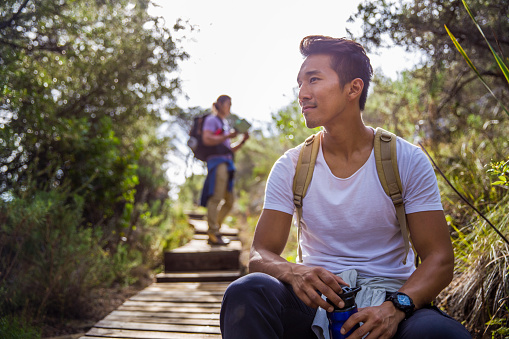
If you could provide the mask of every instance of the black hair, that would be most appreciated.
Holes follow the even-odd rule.
[[[316,35],[304,37],[300,44],[300,52],[305,57],[315,54],[326,54],[331,56],[331,66],[338,75],[340,84],[343,88],[349,82],[359,77],[364,82],[364,87],[359,100],[360,109],[364,110],[365,105],[370,82],[373,74],[373,70],[368,57],[363,47],[357,42],[343,38],[334,38],[326,36]]]

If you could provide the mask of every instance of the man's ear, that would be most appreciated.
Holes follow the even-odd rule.
[[[348,93],[350,100],[359,99],[364,87],[363,79],[357,78],[350,82],[349,91]]]

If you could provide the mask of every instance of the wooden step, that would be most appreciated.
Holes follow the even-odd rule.
[[[156,280],[158,283],[173,282],[229,282],[233,281],[237,279],[241,276],[241,270],[224,270],[222,271],[211,271],[203,272],[205,271],[189,272],[181,272],[161,273],[156,275]]]
[[[196,234],[194,235],[193,235],[192,239],[201,240],[206,240],[206,242],[209,238],[210,237],[206,234]],[[238,241],[240,240],[238,236],[233,235],[225,236],[223,234],[223,237],[228,239],[231,241]]]
[[[164,253],[164,257],[165,273],[176,272],[216,271],[225,270],[240,270],[240,262],[241,244],[239,240],[234,240],[229,244],[225,246],[214,246],[207,243],[208,238],[194,238],[187,244],[182,247]]]
[[[194,229],[195,230],[195,234],[206,234],[208,230],[208,224],[206,220],[190,219],[189,218],[188,222]],[[238,236],[238,229],[232,228],[228,226],[223,224],[219,230],[222,235],[229,236]]]
[[[207,215],[206,214],[192,211],[187,211],[189,212],[185,212],[189,219],[198,220],[205,220]]]

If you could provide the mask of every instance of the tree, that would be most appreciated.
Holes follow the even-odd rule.
[[[0,192],[20,193],[33,184],[37,189],[52,189],[66,183],[71,191],[86,195],[89,222],[98,223],[105,215],[110,216],[118,212],[101,208],[115,202],[129,202],[132,198],[117,199],[137,184],[136,173],[137,160],[144,154],[144,136],[161,124],[159,113],[153,104],[164,97],[172,100],[179,87],[178,79],[168,78],[179,61],[187,56],[179,50],[172,39],[170,32],[159,19],[148,16],[146,11],[149,1],[132,3],[128,1],[96,2],[91,6],[89,1],[55,2],[8,1],[2,5],[3,16],[0,20],[0,34],[2,62],[1,72],[3,99],[1,108],[4,118],[4,127],[1,131],[2,152],[0,158],[2,185]]]
[[[84,0],[54,1],[7,0],[0,3],[0,190],[0,268],[0,294],[11,298],[0,298],[0,312],[18,307],[36,308],[40,318],[50,308],[54,313],[69,311],[86,287],[125,278],[133,264],[140,264],[141,242],[136,237],[156,210],[167,197],[168,184],[163,167],[169,139],[159,137],[156,130],[162,123],[159,102],[173,102],[179,90],[179,80],[172,75],[180,61],[187,57],[173,39],[174,32],[186,28],[178,21],[172,30],[166,28],[161,18],[147,15],[148,0],[88,1]],[[69,265],[54,256],[57,252],[66,258],[74,254],[75,265]],[[24,279],[28,271],[31,277],[45,277],[38,280]],[[14,262],[19,269],[7,270]],[[27,297],[27,305],[18,298]],[[107,276],[113,271],[118,276]]]
[[[472,53],[472,58],[478,61],[478,66],[482,75],[487,77],[494,92],[499,93],[501,100],[507,102],[508,98],[507,93],[508,86],[502,73],[494,63],[490,51],[483,38],[471,33],[476,30],[468,15],[463,9],[461,2],[456,0],[442,1],[431,0],[421,1],[396,1],[377,0],[363,2],[358,8],[358,13],[351,17],[352,21],[358,19],[362,20],[362,33],[357,39],[371,50],[393,44],[403,46],[407,49],[422,52],[424,61],[412,76],[424,81],[427,95],[423,100],[425,107],[425,118],[429,136],[434,140],[441,140],[460,130],[471,128],[468,118],[475,109],[481,112],[483,121],[499,119],[499,109],[495,100],[484,96],[480,101],[478,93],[487,93],[456,51],[443,25],[448,26],[463,46]],[[472,3],[472,10],[479,16],[478,20],[490,30],[490,43],[497,46],[505,56],[509,51],[509,42],[505,33],[509,28],[509,4],[505,1],[485,1]]]

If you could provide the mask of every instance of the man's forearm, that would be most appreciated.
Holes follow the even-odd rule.
[[[402,287],[400,291],[410,296],[415,304],[416,310],[432,302],[436,297],[452,280],[453,274],[454,263],[447,259],[437,254],[438,255],[433,255],[425,259]]]
[[[289,262],[280,256],[272,252],[264,250],[259,251],[255,249],[251,249],[251,257],[249,263],[249,272],[258,272],[265,273],[274,277],[286,283],[290,283],[288,278],[289,274],[292,270],[292,265],[297,265],[297,264]]]

